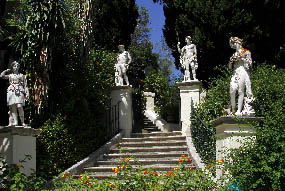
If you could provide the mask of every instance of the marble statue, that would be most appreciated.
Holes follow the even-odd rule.
[[[180,61],[181,65],[185,72],[184,73],[184,80],[182,81],[189,81],[191,80],[190,75],[190,68],[191,66],[192,75],[194,80],[197,80],[196,75],[196,71],[198,67],[197,58],[197,52],[196,45],[192,43],[190,36],[185,37],[185,38],[186,45],[181,49],[180,48],[180,42],[178,42],[177,47],[180,54]]]
[[[244,116],[254,116],[255,112],[251,105],[254,99],[251,88],[250,74],[250,70],[252,66],[252,60],[250,51],[242,47],[242,40],[237,37],[231,37],[229,41],[230,46],[236,51],[230,58],[229,65],[229,69],[233,69],[233,74],[231,78],[230,87],[231,107],[229,115]],[[238,92],[238,97],[237,112],[236,110],[236,92]],[[246,93],[246,97],[244,97],[245,91]]]
[[[131,63],[132,59],[129,53],[125,50],[124,45],[119,45],[118,48],[120,53],[119,54],[117,57],[117,63],[115,65],[115,71],[116,69],[115,76],[115,82],[116,86],[123,86],[123,77],[125,80],[127,85],[129,85],[128,76],[127,78],[126,72],[130,63]]]
[[[18,112],[21,123],[22,126],[27,126],[24,122],[24,112],[23,107],[25,104],[25,100],[27,100],[29,96],[29,93],[26,81],[26,76],[20,73],[19,74],[19,70],[20,64],[15,61],[11,63],[12,70],[8,69],[3,71],[0,75],[1,78],[10,80],[9,81],[9,86],[7,90],[7,104],[9,108],[9,113],[8,111],[9,119],[9,126],[14,126],[18,125]]]

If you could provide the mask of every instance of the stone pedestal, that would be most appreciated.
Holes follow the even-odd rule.
[[[145,96],[147,100],[146,101],[146,110],[149,110],[154,111],[154,101],[155,93],[149,92],[144,92],[144,96]]]
[[[180,108],[180,115],[182,126],[182,133],[188,135],[190,134],[190,130],[191,120],[190,121],[192,109],[191,108],[191,101],[193,101],[194,105],[200,103],[200,96],[202,87],[202,83],[199,81],[191,81],[189,82],[178,82],[177,84],[180,90],[181,105]]]
[[[114,105],[118,103],[120,100],[119,113],[119,120],[120,128],[123,132],[123,137],[131,137],[133,122],[132,100],[132,88],[129,86],[115,86],[112,91],[111,94],[112,101],[111,104]]]
[[[255,128],[253,128],[252,123],[258,121],[263,118],[252,117],[248,117],[236,118],[229,116],[224,116],[210,122],[216,129],[216,160],[218,161],[223,159],[227,159],[227,152],[229,149],[238,148],[245,142],[249,140],[249,138],[255,139]],[[223,168],[221,168],[216,171],[217,178],[219,178],[225,173]]]
[[[14,164],[23,165],[24,169],[21,169],[24,174],[29,175],[34,171],[32,170],[36,170],[36,138],[35,136],[39,134],[41,130],[37,130],[30,128],[24,128],[20,126],[12,127],[4,127],[0,126],[0,156],[5,158],[4,159],[8,165]],[[25,159],[27,155],[31,156],[31,160],[27,160],[23,163],[20,163],[20,161]]]

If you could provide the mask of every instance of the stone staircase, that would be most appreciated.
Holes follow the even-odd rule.
[[[178,168],[178,160],[182,154],[188,157],[188,151],[186,143],[186,137],[181,135],[183,134],[179,131],[173,132],[161,132],[150,120],[144,119],[144,128],[142,129],[142,133],[133,133],[131,138],[122,138],[121,142],[117,146],[117,148],[111,149],[109,153],[103,155],[103,160],[97,161],[92,166],[84,168],[84,171],[88,173],[91,178],[98,178],[102,179],[107,178],[110,176],[116,176],[113,170],[119,163],[119,162],[128,157],[131,158],[129,162],[133,168],[138,168],[138,161],[145,169],[152,168],[158,172],[162,172],[172,171],[176,168]],[[189,168],[192,164],[187,162],[186,164]]]

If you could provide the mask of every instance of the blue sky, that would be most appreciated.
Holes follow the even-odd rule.
[[[151,28],[150,36],[150,40],[152,41],[155,46],[156,43],[160,43],[162,35],[163,35],[162,30],[163,27],[165,22],[165,19],[163,11],[163,6],[158,3],[153,3],[153,1],[151,0],[136,0],[137,5],[145,7],[148,9],[150,17],[150,23],[149,27]],[[156,47],[155,47],[154,52],[158,52],[160,48]]]

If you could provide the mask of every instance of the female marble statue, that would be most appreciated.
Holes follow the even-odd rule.
[[[9,108],[9,126],[13,126],[18,125],[18,111],[21,122],[21,126],[25,126],[24,119],[24,112],[23,107],[25,104],[25,99],[28,99],[29,94],[27,86],[26,81],[25,75],[19,73],[19,66],[20,66],[18,62],[14,61],[11,65],[12,69],[12,73],[10,73],[11,71],[10,69],[4,70],[0,75],[1,78],[8,79],[9,81],[9,86],[7,90],[7,104]]]
[[[125,51],[124,45],[119,45],[118,48],[120,53],[119,54],[117,57],[117,63],[115,65],[116,72],[115,75],[115,82],[116,86],[123,86],[123,76],[125,80],[127,85],[129,85],[128,76],[127,78],[126,72],[130,63],[131,63],[132,59],[129,53],[130,52]]]
[[[184,81],[190,81],[190,66],[191,68],[191,69],[194,81],[195,80],[197,80],[196,75],[196,71],[198,67],[197,58],[197,52],[196,45],[192,43],[190,36],[185,37],[185,38],[186,45],[181,49],[180,48],[180,42],[178,42],[177,47],[178,51],[181,55],[180,56],[180,62],[183,69],[185,70],[184,75]]]
[[[254,114],[255,113],[253,109],[250,105],[253,100],[254,100],[251,88],[250,75],[250,71],[249,71],[252,66],[252,62],[251,53],[250,51],[242,47],[242,41],[240,38],[236,37],[231,37],[229,41],[230,47],[236,50],[236,51],[231,57],[229,63],[229,68],[233,70],[233,74],[231,78],[230,87],[231,107],[231,111],[230,115],[242,116],[243,115],[249,116]],[[237,112],[236,109],[236,93],[238,90],[238,103]],[[244,98],[244,93],[246,87],[246,98]],[[245,99],[245,104],[244,102]]]

